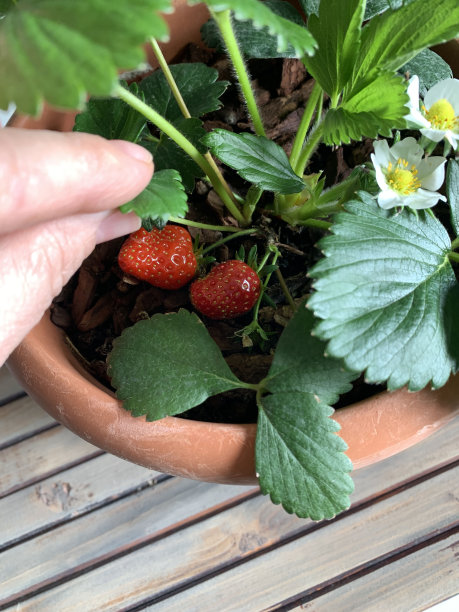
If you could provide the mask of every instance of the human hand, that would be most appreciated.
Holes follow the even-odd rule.
[[[6,128],[0,131],[0,365],[4,362],[13,349],[38,322],[53,299],[97,244],[134,231],[140,227],[140,219],[132,214],[125,215],[114,209],[136,196],[150,181],[153,170],[152,158],[146,150],[136,145],[122,141],[107,141],[100,137],[87,134]]]

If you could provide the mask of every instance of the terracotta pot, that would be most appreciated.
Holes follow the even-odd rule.
[[[115,397],[85,371],[72,354],[61,331],[52,324],[47,313],[9,358],[8,365],[30,395],[51,415],[65,426],[89,442],[120,457],[158,471],[204,481],[240,484],[255,483],[254,452],[256,425],[235,425],[206,423],[170,417],[148,424],[143,417],[132,417]],[[348,454],[356,468],[378,461],[409,447],[434,432],[459,412],[459,376],[452,378],[446,386],[435,392],[424,390],[418,393],[409,393],[405,390],[382,394],[338,411],[335,416],[342,428],[342,435],[349,445]],[[190,36],[194,37],[205,17],[202,6],[191,9],[178,1],[178,9],[172,17],[172,42],[166,50],[170,58]],[[56,120],[55,113],[44,117],[44,127],[57,125],[48,123]],[[22,119],[21,126],[30,126],[30,120]],[[184,23],[188,26],[185,34],[178,26]],[[32,127],[43,127],[42,123],[32,122]]]

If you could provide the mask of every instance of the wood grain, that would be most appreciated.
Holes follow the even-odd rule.
[[[9,403],[0,408],[0,449],[34,435],[57,424],[55,420],[51,417],[43,410],[29,397],[25,396]]]

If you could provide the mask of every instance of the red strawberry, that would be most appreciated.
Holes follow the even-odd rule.
[[[203,314],[212,319],[225,319],[237,317],[251,310],[255,304],[260,294],[260,280],[256,272],[244,262],[237,260],[231,260],[216,265],[206,277],[193,282],[190,289],[192,302],[195,308]]]
[[[123,244],[118,256],[118,264],[124,272],[158,287],[172,290],[180,288],[190,281],[196,273],[197,263],[193,250],[191,237],[187,230],[180,226],[168,225],[161,230],[154,228],[150,233],[142,228],[131,234]]]

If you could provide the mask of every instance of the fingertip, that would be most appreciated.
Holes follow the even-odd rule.
[[[115,211],[103,217],[103,219],[97,229],[95,239],[97,244],[111,240],[131,233],[139,229],[141,225],[141,219],[136,214],[132,213],[124,214],[119,211]]]
[[[153,164],[153,159],[152,155],[148,150],[141,146],[131,142],[122,140],[111,140],[111,144],[133,159],[149,164]]]

